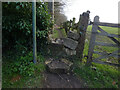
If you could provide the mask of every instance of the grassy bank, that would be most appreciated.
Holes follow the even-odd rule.
[[[118,77],[120,75],[120,71],[119,73],[118,70],[113,67],[112,67],[105,65],[98,64],[92,63],[94,64],[90,67],[86,67],[85,64],[78,63],[80,64],[77,65],[79,66],[75,68],[74,71],[74,72],[76,75],[84,80],[85,80],[86,84],[89,88],[118,88],[118,82],[119,84]]]
[[[83,60],[83,64],[79,63],[77,68],[75,68],[74,72],[79,76],[84,79],[87,83],[88,87],[97,88],[118,88],[118,85],[120,85],[118,81],[118,77],[120,76],[120,71],[119,73],[118,68],[112,66],[104,65],[100,64],[92,63],[92,66],[91,67],[87,67],[84,65],[87,60],[88,59],[84,57]],[[92,28],[92,26],[88,26],[87,32],[86,35],[86,39],[84,51],[83,55],[87,55],[88,53],[89,44],[90,36]],[[112,53],[114,51],[118,50],[118,48],[113,47],[99,46],[95,46],[95,51],[105,52]],[[103,36],[97,36],[96,41],[101,42],[109,43],[113,43],[114,45],[114,42],[107,37]],[[101,28],[107,32],[111,34],[118,34],[118,28],[104,27],[103,25]],[[118,58],[110,57],[106,58],[101,60],[104,61],[108,61],[113,63],[117,63],[118,65]],[[93,58],[96,58],[100,56],[101,55],[95,54],[93,54]]]

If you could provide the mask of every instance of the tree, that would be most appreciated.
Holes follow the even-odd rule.
[[[62,23],[68,20],[67,19],[67,18],[63,13],[57,12],[55,14],[55,23],[60,26],[61,24]]]
[[[65,15],[63,11],[63,9],[65,5],[65,1],[63,0],[59,1],[61,2],[55,2],[54,7],[55,5],[55,13],[54,14],[55,18],[55,22],[58,26],[59,25],[64,22],[67,21],[67,17]]]

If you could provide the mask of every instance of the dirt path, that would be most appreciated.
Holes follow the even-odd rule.
[[[58,32],[59,38],[63,38],[63,35],[61,30],[60,29],[56,29]]]
[[[43,73],[44,77],[43,84],[43,88],[84,88],[87,86],[84,86],[84,81],[83,83],[82,79],[77,79],[79,78],[74,75],[75,74],[70,73],[72,74],[57,74],[51,73],[46,71],[46,72]],[[51,44],[49,47],[50,50],[52,55],[51,58],[55,58],[57,56],[57,57],[60,56],[58,57],[63,56],[66,54],[62,53],[61,54],[62,55],[58,55],[61,51],[62,52],[62,49],[63,47],[59,45]],[[56,27],[55,29],[58,30],[59,36],[59,38],[62,38],[63,36],[62,31]]]
[[[54,27],[54,29],[58,31],[59,38],[62,38],[63,37],[63,33],[62,32],[56,24]]]
[[[44,82],[45,80],[43,87],[46,88],[85,88],[84,83],[83,85],[83,81],[79,80],[75,75],[71,74],[70,75],[64,74],[54,74],[49,72],[45,72],[44,75],[45,79]]]

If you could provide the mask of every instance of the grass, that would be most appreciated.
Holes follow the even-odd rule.
[[[45,69],[44,61],[44,57],[42,56],[40,55],[42,54],[38,54],[38,62],[35,66],[35,68],[34,73],[30,76],[24,76],[23,74],[12,72],[14,71],[11,71],[15,69],[12,69],[14,64],[15,64],[15,62],[17,58],[21,58],[21,56],[19,56],[16,58],[12,58],[12,55],[11,58],[7,58],[3,57],[3,63],[2,68],[3,66],[2,73],[2,88],[33,88],[37,87],[42,88],[42,83],[43,77],[42,73]],[[26,58],[24,59],[31,59],[28,57]],[[14,60],[9,60],[12,59]],[[15,68],[17,68],[16,66]]]
[[[52,36],[54,38],[58,38],[59,34],[58,36],[58,31],[56,30],[54,30]]]
[[[118,34],[118,28],[107,27],[105,26],[100,26],[100,28],[101,28],[107,32],[111,34]],[[92,29],[92,25],[89,25],[87,29],[87,31],[91,31]]]
[[[64,29],[59,29],[61,30],[64,37],[66,37],[66,33]]]
[[[54,30],[52,36],[52,38],[56,39],[54,38],[59,38],[59,34],[58,30]],[[61,32],[63,37],[66,37],[66,33],[64,29],[60,29],[60,28],[61,27],[57,28],[61,30]]]
[[[74,68],[74,74],[75,72],[77,76],[85,80],[87,84],[88,87],[91,88],[118,88],[118,82],[119,84],[118,79],[119,74],[120,76],[120,72],[118,72],[118,70],[113,67],[112,67],[105,65],[98,64],[92,63],[94,64],[90,67],[85,66],[85,64],[83,63],[78,63],[78,67]],[[96,70],[92,69],[93,67],[97,69]]]
[[[120,85],[118,81],[118,76],[120,75],[120,71],[119,73],[118,68],[112,66],[104,65],[100,64],[92,63],[92,66],[90,67],[86,67],[85,64],[86,60],[87,62],[87,58],[83,58],[83,63],[79,63],[78,65],[79,66],[75,68],[74,71],[77,75],[78,76],[84,79],[87,83],[88,87],[93,88],[118,88],[118,85]],[[102,51],[111,53],[112,52],[118,50],[118,48],[113,47],[99,46],[95,46],[95,49],[93,50],[98,51]],[[92,26],[88,26],[86,38],[88,40],[85,44],[85,46],[84,50],[83,55],[87,55],[88,54],[89,42],[90,38],[90,34],[89,30],[90,32],[92,28]],[[101,27],[102,29],[111,34],[118,34],[118,29],[116,28],[105,27]],[[96,39],[96,41],[104,42],[109,43],[113,43],[109,38],[105,37],[101,36],[103,37],[98,36]],[[108,60],[111,61],[113,63],[118,63],[118,59],[116,58],[111,57],[107,58],[101,60],[108,61]],[[100,56],[101,55],[95,54],[93,54],[93,58],[96,58]],[[93,70],[92,67],[96,68],[96,70]]]
[[[15,75],[14,73],[13,76],[10,77],[9,75],[6,75],[6,76],[4,75],[3,77],[3,82],[2,81],[3,85],[2,85],[2,88],[35,88],[36,87],[42,88],[42,79],[43,79],[43,77],[42,74],[39,74],[39,75],[38,74],[35,74],[34,76],[31,77],[23,77],[22,75],[20,79],[13,82],[13,81],[11,81],[14,78],[18,76],[17,74]],[[4,76],[5,76],[5,77]]]

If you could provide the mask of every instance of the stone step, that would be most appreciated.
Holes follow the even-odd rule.
[[[73,40],[74,39],[66,38],[62,38],[63,42],[63,45],[68,48],[72,50],[75,50],[78,44],[78,42]]]
[[[45,63],[48,71],[49,71],[53,73],[65,73],[69,72],[70,69],[73,64],[73,63],[65,59],[56,60],[50,59],[48,60],[46,60]]]
[[[70,31],[67,33],[67,37],[77,41],[79,39],[80,35],[77,33]]]

